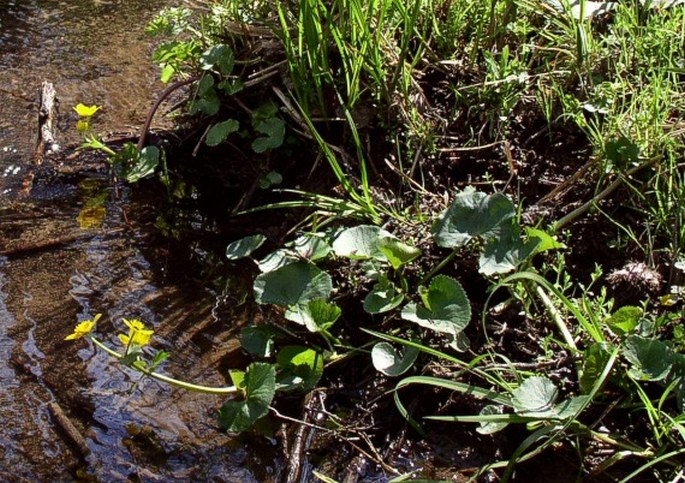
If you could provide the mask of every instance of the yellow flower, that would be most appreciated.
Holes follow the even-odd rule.
[[[99,109],[100,111],[101,106],[91,105],[93,106],[87,106],[79,102],[74,108],[78,115],[82,117],[88,118],[93,116]]]
[[[94,318],[90,320],[86,320],[77,324],[72,334],[68,335],[64,340],[73,340],[81,338],[89,334],[92,330],[101,316],[101,314],[97,314]]]
[[[129,335],[121,334],[118,335],[119,340],[126,346],[132,345],[143,346],[148,345],[152,335],[154,334],[154,331],[146,328],[142,321],[135,319],[131,320],[123,319],[123,321],[129,328]]]

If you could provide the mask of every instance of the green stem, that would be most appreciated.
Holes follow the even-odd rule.
[[[423,285],[435,274],[442,270],[457,254],[461,247],[457,247],[444,259],[426,275],[422,279],[419,283],[419,285]]]
[[[220,395],[233,394],[239,393],[241,391],[234,386],[222,387],[211,387],[193,384],[166,376],[156,372],[145,369],[134,367],[134,369],[148,376],[158,380],[172,385],[178,387],[197,392]],[[93,343],[110,355],[117,359],[121,359],[125,356],[109,348],[93,336],[88,336]]]

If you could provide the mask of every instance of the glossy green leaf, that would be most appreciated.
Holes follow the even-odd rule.
[[[236,260],[250,255],[262,245],[266,241],[266,237],[260,234],[251,235],[229,243],[226,248],[226,257],[230,260]]]
[[[340,316],[342,311],[336,304],[328,302],[323,299],[316,299],[303,304],[289,307],[284,316],[288,320],[292,321],[305,326],[310,332],[318,332],[329,329],[337,320]]]
[[[209,70],[215,68],[224,76],[228,75],[233,71],[235,60],[233,50],[228,45],[222,44],[218,44],[212,46],[203,53],[200,58],[200,67],[204,70]]]
[[[159,164],[160,152],[156,146],[148,146],[142,149],[138,157],[134,161],[134,165],[126,172],[126,180],[131,183],[133,183],[141,179],[154,173]]]
[[[537,240],[537,244],[535,247],[535,253],[541,253],[547,251],[554,250],[565,249],[566,245],[556,240],[553,236],[542,230],[530,227],[526,227],[525,230],[527,236],[529,240]]]
[[[381,237],[378,243],[380,251],[384,254],[392,266],[396,270],[415,259],[421,254],[421,250],[418,248],[404,243],[394,237]]]
[[[277,354],[277,363],[281,371],[279,375],[278,382],[286,386],[285,390],[297,389],[305,391],[309,391],[315,388],[323,373],[323,356],[315,351],[306,347],[300,346],[286,346]]]
[[[244,376],[244,387],[245,399],[240,401],[228,401],[219,409],[219,422],[221,427],[231,432],[241,432],[250,428],[260,418],[267,414],[275,393],[276,377],[275,368],[272,364],[262,363],[251,363]]]
[[[512,402],[516,413],[524,415],[538,415],[542,417],[550,415],[555,415],[554,406],[559,394],[558,389],[550,379],[540,376],[532,376],[523,381],[519,387],[512,392]]]
[[[432,227],[432,232],[437,245],[442,247],[453,248],[463,246],[476,236],[490,237],[498,235],[498,228],[501,223],[512,218],[515,214],[515,206],[506,196],[500,193],[489,195],[477,191],[472,187],[467,187],[464,191],[458,193],[449,208],[441,214]]]
[[[382,261],[386,261],[387,257],[380,248],[380,242],[381,238],[392,238],[391,234],[379,227],[371,225],[360,225],[345,230],[340,233],[333,243],[333,250],[336,255],[354,259],[373,259]]]
[[[387,312],[399,306],[404,299],[404,295],[398,291],[394,284],[386,277],[381,276],[378,282],[374,285],[372,290],[366,296],[363,303],[364,310],[368,313],[373,314]]]
[[[280,267],[273,271],[260,274],[255,280],[254,285],[255,300],[261,304],[274,304],[288,306],[302,304],[319,298],[327,299],[332,290],[332,280],[330,276],[311,263],[300,261]]]
[[[485,435],[493,434],[505,428],[508,424],[507,422],[481,421],[479,427],[475,429],[479,433]],[[503,414],[503,407],[498,405],[487,405],[482,408],[479,414],[483,416],[498,415]]]
[[[328,256],[332,249],[332,248],[328,241],[325,237],[314,234],[306,234],[299,237],[287,246],[291,247],[299,256],[308,260],[313,261],[324,259]]]
[[[230,134],[239,131],[239,124],[237,120],[230,119],[214,125],[210,128],[205,139],[205,143],[209,146],[216,146],[224,142]]]
[[[619,336],[627,335],[633,332],[639,324],[644,312],[641,308],[633,306],[624,306],[615,311],[612,315],[604,321],[613,333]]]
[[[459,281],[444,275],[439,275],[433,278],[428,288],[421,289],[421,297],[425,306],[419,306],[414,303],[407,304],[403,309],[401,314],[402,318],[438,332],[449,334],[455,336],[467,326],[471,316],[471,308],[466,294]]]
[[[398,351],[389,342],[380,342],[373,346],[371,354],[373,365],[378,371],[386,375],[393,377],[399,376],[409,370],[414,363],[420,351],[414,347],[405,347],[402,352]]]

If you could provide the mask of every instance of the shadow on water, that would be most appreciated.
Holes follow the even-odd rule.
[[[122,318],[140,318],[155,328],[154,347],[172,352],[171,360],[162,367],[165,373],[208,385],[226,385],[226,371],[217,368],[242,363],[236,335],[241,325],[255,316],[251,307],[237,303],[242,289],[232,289],[237,282],[197,280],[190,276],[197,264],[187,254],[179,253],[153,228],[160,200],[123,187],[116,194],[106,175],[96,170],[38,184],[28,198],[19,198],[13,191],[30,165],[35,133],[38,88],[43,80],[53,81],[61,101],[60,142],[76,142],[70,110],[77,101],[105,105],[95,129],[101,132],[141,124],[150,100],[160,87],[148,62],[149,44],[142,31],[145,22],[166,2],[94,1],[72,2],[44,1],[0,1],[0,242],[0,314],[0,449],[0,481],[59,481],[77,479],[167,481],[266,481],[277,472],[276,448],[266,438],[246,444],[217,430],[215,417],[221,398],[182,391],[140,377],[82,341],[63,341],[76,322],[103,313],[98,332],[110,347],[120,346],[116,334],[123,331]],[[59,407],[84,438],[87,452],[72,443],[54,416],[53,407]],[[83,214],[94,205],[102,218],[89,224]]]

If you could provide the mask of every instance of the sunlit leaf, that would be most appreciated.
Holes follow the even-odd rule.
[[[202,54],[200,58],[200,67],[204,70],[208,70],[215,68],[224,76],[229,75],[233,70],[235,60],[233,50],[228,45],[222,44],[216,44],[211,47]]]
[[[391,234],[379,227],[371,225],[360,225],[345,230],[340,233],[333,243],[333,250],[336,255],[354,259],[373,259],[382,261],[386,261],[387,257],[380,248],[380,242],[381,238],[392,238]]]
[[[244,376],[244,385],[245,399],[240,401],[229,401],[222,406],[219,411],[219,422],[221,427],[231,432],[240,432],[249,429],[260,418],[266,415],[275,394],[276,374],[275,368],[272,364],[262,363],[251,363]]]
[[[415,259],[421,254],[421,250],[418,248],[404,243],[394,237],[381,237],[378,243],[380,251],[384,254],[393,267],[396,270]]]
[[[480,422],[480,426],[476,430],[478,433],[486,435],[493,434],[505,428],[509,424],[506,422],[484,421],[486,422]],[[487,405],[483,407],[479,414],[485,416],[494,415],[498,415],[503,414],[503,407],[498,405]]]
[[[404,373],[412,367],[420,351],[414,347],[406,347],[403,352],[399,352],[389,342],[380,342],[374,346],[371,353],[373,365],[379,372],[392,377],[398,376]]]
[[[437,245],[442,247],[453,248],[463,246],[476,236],[490,237],[498,235],[498,228],[501,223],[512,218],[515,214],[515,207],[509,198],[500,193],[489,195],[477,191],[472,187],[467,187],[464,191],[458,193],[449,208],[441,214],[432,227],[432,232]]]
[[[230,260],[236,260],[248,256],[257,249],[266,241],[266,237],[260,234],[257,234],[244,237],[228,244],[226,248],[226,257]]]
[[[536,238],[526,241],[521,238],[518,226],[512,218],[501,224],[498,235],[491,238],[486,244],[479,258],[479,272],[485,275],[491,275],[507,273],[513,270],[522,262],[530,257],[535,250],[539,242]]]
[[[255,300],[261,304],[274,304],[288,306],[302,304],[318,298],[327,299],[332,290],[332,281],[330,276],[311,263],[300,261],[280,267],[273,271],[260,274],[255,280],[254,285]]]
[[[278,382],[287,386],[286,390],[291,389],[299,389],[305,391],[309,391],[315,388],[323,373],[323,356],[314,350],[301,346],[286,346],[277,354],[277,363],[281,371],[279,375]]]
[[[327,301],[323,299],[317,299],[298,305],[289,307],[284,316],[288,320],[292,321],[305,326],[310,332],[318,332],[330,328],[337,320],[340,316],[342,311],[336,304]]]
[[[389,311],[400,305],[404,299],[404,295],[398,291],[394,284],[386,277],[382,276],[365,298],[363,305],[365,312],[372,314],[381,313]]]
[[[465,292],[460,283],[453,278],[443,275],[439,275],[433,278],[428,288],[422,288],[421,296],[425,306],[419,306],[413,302],[406,305],[402,310],[401,315],[403,319],[416,323],[423,327],[439,332],[455,336],[467,326],[471,317],[471,308]]]
[[[141,179],[154,173],[159,164],[160,150],[155,146],[148,146],[142,149],[138,157],[134,160],[134,164],[128,171],[126,175],[126,180],[131,183],[133,183]]]
[[[623,355],[632,365],[628,373],[637,380],[654,381],[659,381],[665,379],[669,374],[671,370],[675,359],[673,350],[663,342],[655,339],[649,339],[634,335],[629,335],[626,340],[624,346]]]
[[[532,376],[523,381],[519,387],[512,392],[512,401],[515,410],[518,414],[535,415],[543,417],[550,414],[555,415],[553,408],[559,394],[558,389],[550,379],[540,376]]]
[[[617,310],[609,317],[604,321],[613,333],[619,336],[623,336],[632,333],[638,325],[643,315],[643,311],[641,308],[633,306],[623,306]]]

